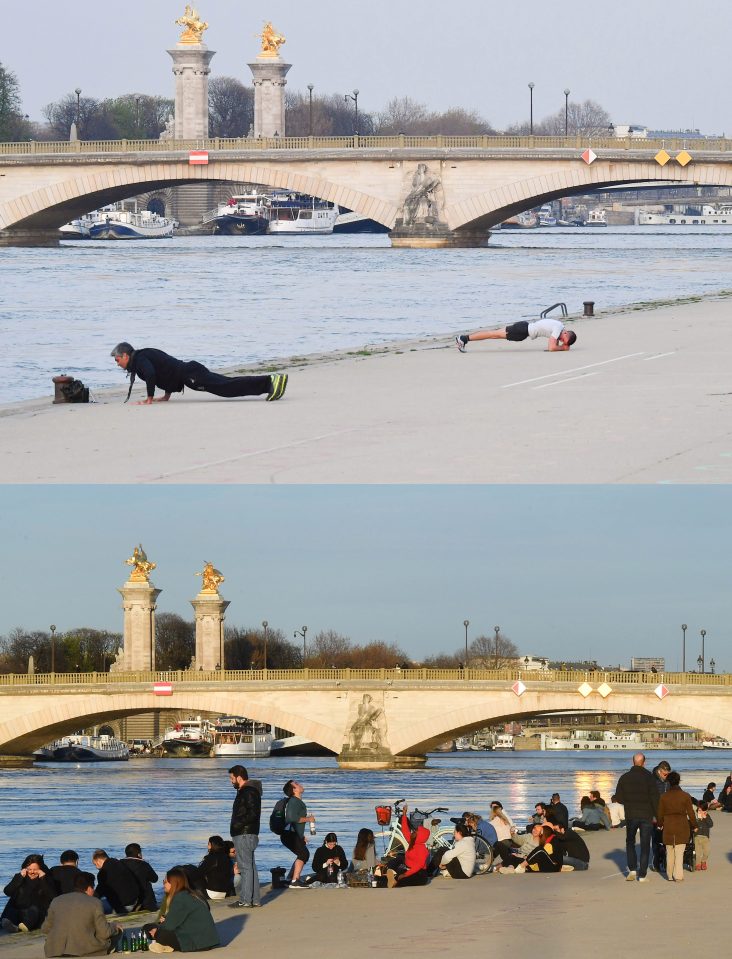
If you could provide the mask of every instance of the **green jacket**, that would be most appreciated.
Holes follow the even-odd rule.
[[[183,952],[191,952],[208,949],[221,945],[213,918],[207,905],[195,896],[185,891],[180,891],[173,898],[163,924],[165,931],[174,932],[180,943]]]

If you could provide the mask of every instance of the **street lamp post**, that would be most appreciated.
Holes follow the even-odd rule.
[[[705,672],[705,641],[706,631],[705,629],[701,629],[700,633],[702,641],[701,652],[702,672]]]
[[[359,90],[354,88],[353,92],[353,96],[348,94],[344,95],[344,101],[352,100],[355,105],[355,126],[354,133],[358,136],[358,102]]]
[[[296,638],[301,635],[303,642],[303,668],[305,668],[306,656],[306,635],[308,627],[304,626],[299,630],[294,630],[294,637]]]
[[[468,663],[468,628],[470,624],[470,620],[464,619],[463,623],[465,630],[465,666],[467,669]]]
[[[686,631],[688,627],[686,623],[681,625],[682,633],[682,673],[686,673],[685,664],[685,639]]]
[[[51,634],[51,673],[54,674],[55,672],[55,639],[56,625],[52,625],[49,627]]]
[[[715,674],[715,668],[716,664],[714,659],[713,657],[710,661],[710,670],[711,674]]]
[[[268,632],[268,627],[269,625],[267,620],[262,621],[262,625],[264,633],[264,648],[263,667],[266,671],[267,667],[267,654]]]
[[[568,99],[570,92],[571,92],[569,88],[565,88],[564,92],[565,98],[565,140],[568,136]]]
[[[528,86],[530,93],[530,135],[534,136],[533,135],[534,130],[533,125],[533,91],[535,86],[534,82],[529,82]]]
[[[76,119],[77,131],[77,136],[79,135],[80,119],[80,98],[82,91],[78,86],[75,90],[77,101]]]
[[[307,85],[309,93],[309,136],[313,136],[313,93],[314,85],[311,83]]]
[[[140,104],[141,98],[138,94],[135,99],[136,99],[136,128],[135,132],[137,137],[141,136],[140,135]]]
[[[495,634],[495,668],[498,669],[498,652],[499,638],[500,626],[495,626],[493,627]]]

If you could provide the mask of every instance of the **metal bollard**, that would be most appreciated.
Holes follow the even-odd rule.
[[[594,316],[594,301],[583,301],[584,311],[583,315],[586,317],[590,317]]]

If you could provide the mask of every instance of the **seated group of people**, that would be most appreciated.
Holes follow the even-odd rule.
[[[102,955],[113,951],[124,932],[119,925],[108,922],[106,916],[111,913],[124,914],[138,910],[151,911],[157,909],[157,902],[152,885],[159,877],[143,858],[139,844],[127,845],[123,860],[111,858],[100,848],[93,853],[92,860],[98,871],[97,876],[78,868],[79,856],[74,850],[67,850],[61,854],[59,865],[48,868],[42,855],[32,854],[26,857],[20,870],[3,889],[8,900],[0,918],[0,924],[7,933],[28,932],[39,929],[46,935],[45,952],[46,957]],[[195,951],[211,949],[220,943],[201,882],[201,867],[177,866],[167,872],[163,881],[164,895],[156,921],[142,927],[151,952]]]
[[[495,831],[496,839],[493,845],[494,854],[501,860],[498,873],[540,873],[579,870],[583,871],[589,868],[590,853],[583,839],[568,823],[569,814],[558,793],[554,793],[550,803],[537,803],[525,833],[521,835],[499,801],[492,802],[489,824]]]

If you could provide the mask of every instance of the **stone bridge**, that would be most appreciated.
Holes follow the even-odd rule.
[[[424,764],[426,752],[442,741],[497,723],[558,711],[600,711],[653,717],[696,728],[732,741],[732,676],[701,674],[650,674],[411,669],[363,670],[303,669],[163,673],[0,676],[0,754],[21,756],[62,735],[111,720],[163,708],[189,712],[240,715],[284,728],[335,751],[342,767],[383,768]]]
[[[57,227],[81,214],[135,195],[172,186],[206,182],[250,182],[314,195],[370,217],[389,228],[394,246],[460,246],[485,245],[488,230],[508,217],[554,199],[619,185],[638,184],[732,185],[732,141],[722,139],[689,145],[683,140],[655,141],[534,137],[355,137],[343,138],[303,138],[175,141],[39,142],[0,144],[0,242],[57,242]],[[193,150],[208,150],[208,164],[191,163]]]

